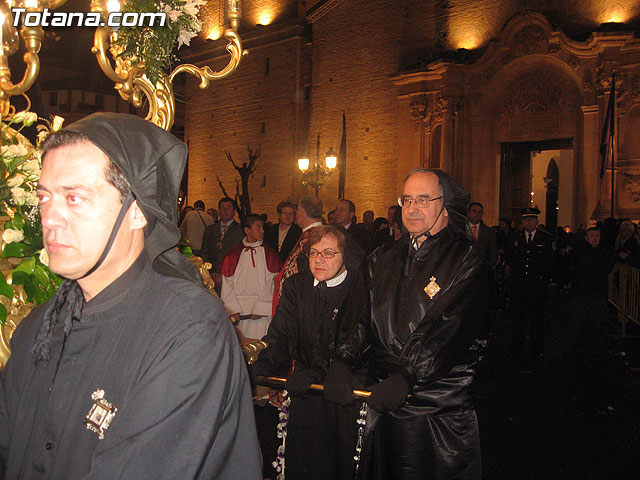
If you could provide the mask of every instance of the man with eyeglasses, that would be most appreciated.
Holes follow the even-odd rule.
[[[403,192],[398,201],[402,208],[402,221],[409,232],[384,251],[379,250],[370,257],[369,276],[371,309],[369,318],[360,323],[348,339],[336,347],[325,383],[325,396],[339,405],[353,400],[353,361],[368,349],[370,357],[368,375],[369,391],[367,425],[359,470],[360,479],[481,479],[480,443],[476,416],[471,397],[471,386],[474,373],[475,353],[470,350],[476,336],[478,321],[476,307],[483,294],[486,277],[486,263],[481,252],[466,232],[466,211],[469,195],[456,181],[442,171],[421,169],[412,170],[406,177]]]
[[[286,280],[277,310],[266,335],[263,339],[268,345],[251,367],[256,375],[287,376],[294,360],[294,371],[288,375],[286,389],[292,398],[289,413],[285,458],[287,478],[309,480],[340,479],[351,480],[356,437],[357,406],[338,406],[326,401],[322,396],[306,394],[311,383],[322,384],[328,367],[330,354],[337,342],[343,342],[351,336],[359,318],[367,313],[367,294],[363,276],[359,272],[359,251],[354,256],[342,228],[331,226],[320,226],[311,229],[304,248],[309,268],[301,270]]]

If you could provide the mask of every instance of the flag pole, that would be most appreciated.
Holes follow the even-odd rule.
[[[615,218],[615,177],[616,143],[617,120],[616,111],[616,106],[617,102],[615,96],[615,70],[612,73],[612,88],[610,94],[614,96],[614,98],[612,102],[613,106],[612,110],[613,110],[612,116],[613,122],[613,132],[611,144],[611,207],[610,205],[611,213],[611,218]]]

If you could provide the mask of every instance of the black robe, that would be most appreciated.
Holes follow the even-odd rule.
[[[194,479],[261,479],[261,461],[256,435],[249,385],[241,352],[225,311],[219,300],[191,283],[162,275],[153,270],[145,251],[129,270],[85,305],[81,320],[74,323],[64,343],[61,328],[55,329],[51,344],[52,360],[35,364],[30,350],[42,323],[45,306],[38,307],[20,324],[12,340],[12,354],[0,377],[0,476],[9,479]],[[118,409],[102,439],[83,423],[93,405],[92,394],[99,389],[104,390],[104,399]]]
[[[407,479],[476,479],[481,477],[481,462],[477,420],[471,397],[471,385],[474,373],[475,355],[470,350],[478,328],[480,299],[484,292],[486,277],[486,264],[479,249],[465,236],[448,227],[424,241],[417,253],[411,249],[408,236],[404,236],[385,251],[379,249],[371,255],[369,268],[371,300],[371,323],[359,325],[354,335],[335,349],[334,360],[349,364],[365,347],[370,346],[369,383],[376,383],[397,372],[403,372],[406,378],[416,378],[410,396],[404,406],[395,411],[381,414],[370,408],[359,478],[382,480]],[[430,298],[424,289],[430,284],[441,289]]]
[[[256,373],[287,376],[293,358],[296,370],[312,368],[317,374],[315,383],[323,383],[336,340],[342,342],[351,334],[359,315],[367,315],[367,295],[362,275],[349,272],[345,280],[339,285],[323,289],[313,286],[313,275],[307,270],[287,278],[279,304],[267,334],[263,339],[268,345],[255,363]],[[285,475],[288,480],[331,480],[351,479],[355,446],[359,405],[341,407],[328,402],[321,396],[310,394],[304,398],[294,397],[290,405],[285,457]]]

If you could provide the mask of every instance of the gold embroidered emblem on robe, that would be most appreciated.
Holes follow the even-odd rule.
[[[429,297],[431,300],[441,289],[441,287],[436,283],[436,279],[433,275],[430,279],[430,281],[424,289],[425,292]]]
[[[95,402],[86,416],[84,422],[87,428],[97,434],[101,441],[104,437],[104,432],[108,429],[111,422],[117,411],[117,409],[109,402],[104,399],[105,390],[99,389],[92,393],[91,399]]]

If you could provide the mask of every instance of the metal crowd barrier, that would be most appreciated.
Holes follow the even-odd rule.
[[[623,263],[616,263],[612,272],[609,277],[609,302],[617,308],[618,312],[618,318],[621,325],[621,335],[626,337],[628,322],[631,321],[640,325],[640,268]]]

